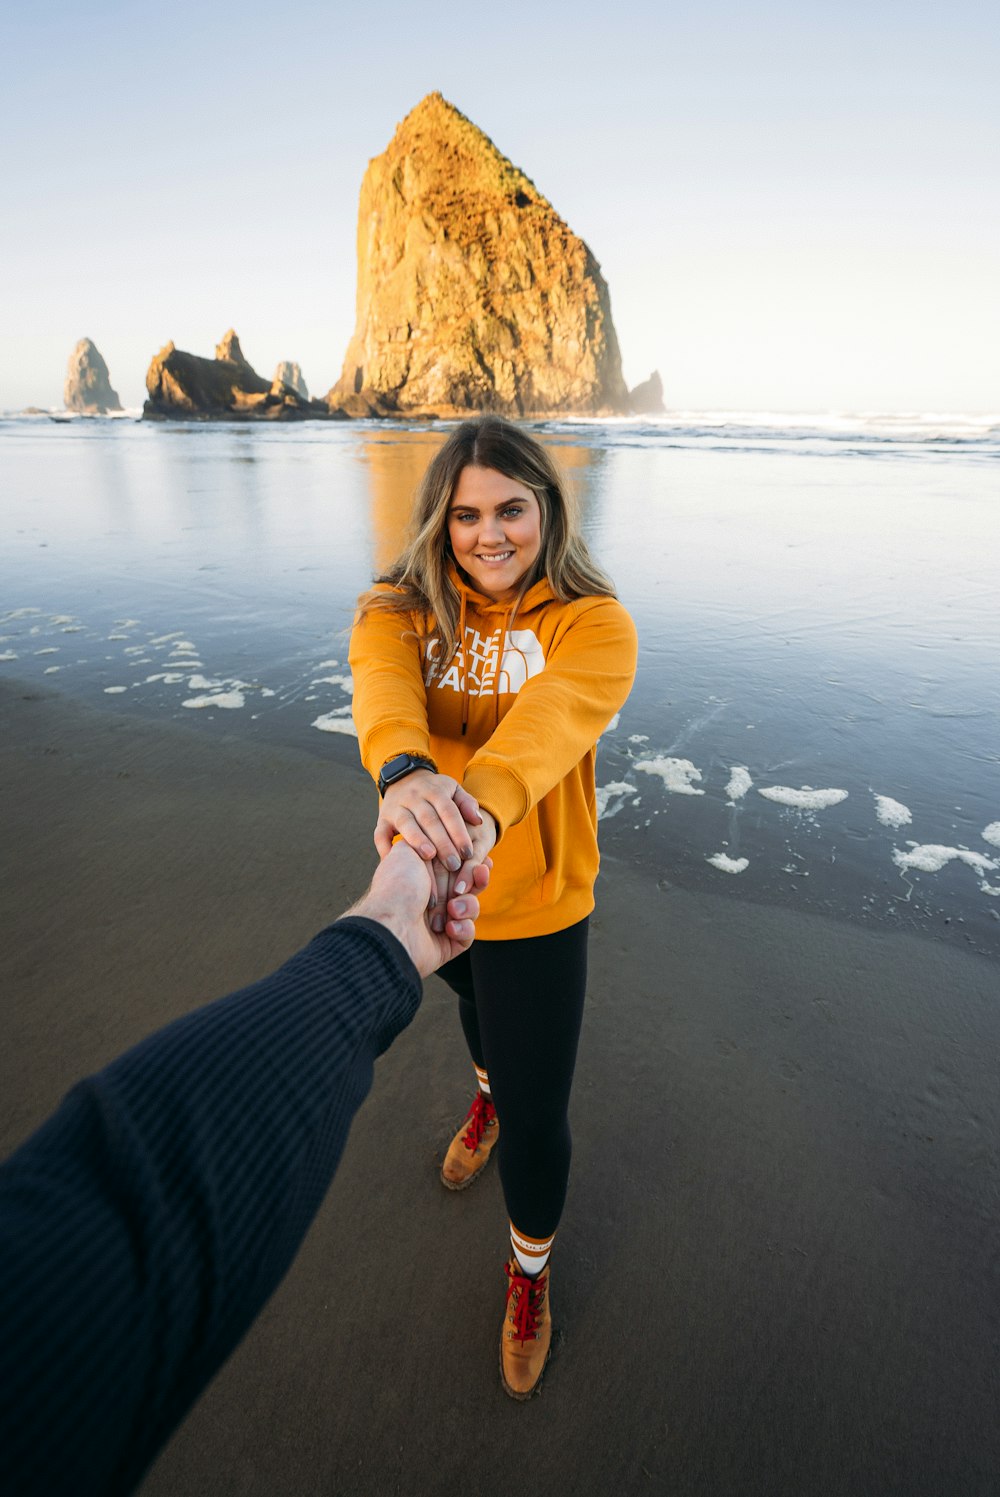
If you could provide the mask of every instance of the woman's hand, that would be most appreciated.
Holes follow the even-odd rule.
[[[426,861],[437,860],[447,873],[458,875],[465,862],[482,863],[483,857],[475,857],[468,821],[479,817],[478,807],[474,799],[452,777],[425,770],[416,770],[387,789],[381,804],[374,839],[380,859],[386,857],[397,834]]]
[[[473,873],[476,867],[488,860],[497,839],[497,825],[491,813],[479,807],[477,812],[479,824],[467,826],[467,833],[472,849],[471,857],[465,860],[458,871],[449,874],[446,898],[460,896],[473,888]],[[475,805],[475,801],[466,791],[460,791]]]

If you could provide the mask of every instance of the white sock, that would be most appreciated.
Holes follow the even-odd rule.
[[[479,1087],[485,1096],[491,1098],[491,1089],[489,1083],[488,1074],[486,1070],[476,1065],[474,1067],[478,1082]]]
[[[514,1255],[523,1273],[528,1277],[535,1278],[544,1270],[549,1258],[555,1234],[543,1239],[536,1239],[526,1236],[518,1231],[511,1221],[510,1226],[511,1245]]]

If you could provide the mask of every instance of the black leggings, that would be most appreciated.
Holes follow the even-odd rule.
[[[565,1199],[572,1149],[568,1109],[586,989],[588,918],[569,928],[550,935],[503,941],[476,941],[470,950],[443,966],[439,973],[458,995],[460,1019],[474,1063],[487,1071],[500,1126],[497,1148],[500,1175],[510,1219],[522,1233],[542,1239],[556,1231]]]

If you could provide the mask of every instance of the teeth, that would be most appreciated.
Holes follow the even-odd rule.
[[[491,554],[479,554],[479,560],[489,563],[496,563],[505,561],[511,558],[513,554],[512,550],[508,552],[490,555]]]

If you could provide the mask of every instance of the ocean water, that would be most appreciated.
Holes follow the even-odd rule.
[[[1000,417],[678,413],[664,420],[536,424],[578,494],[588,537],[638,623],[641,659],[634,693],[600,743],[598,777],[604,851],[647,871],[652,897],[674,885],[722,890],[734,899],[788,904],[871,925],[906,928],[1000,954]],[[414,485],[443,433],[440,426],[351,423],[273,428],[12,417],[0,419],[0,672],[121,712],[185,720],[209,733],[258,737],[353,763],[347,636],[355,596],[398,549]]]

